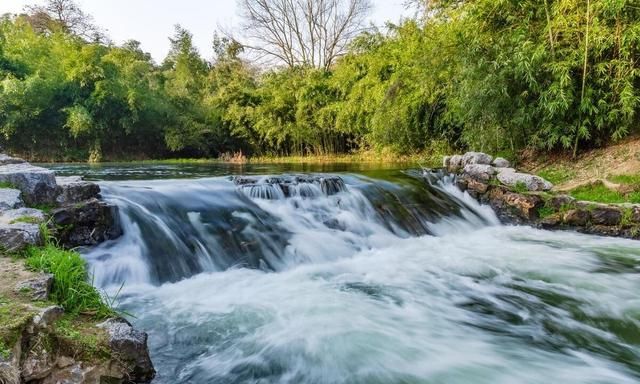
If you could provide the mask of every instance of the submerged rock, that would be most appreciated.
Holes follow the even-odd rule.
[[[63,246],[71,248],[79,246],[83,246],[94,245],[107,240],[114,239],[122,235],[122,230],[119,223],[118,212],[117,206],[94,198],[77,204],[72,206],[67,206],[56,209],[51,214],[53,222],[57,227],[57,237]]]
[[[119,357],[121,364],[124,364],[130,373],[128,379],[133,382],[140,383],[149,383],[155,376],[156,372],[150,358],[147,346],[147,334],[134,329],[129,322],[121,318],[108,320],[97,326],[106,330],[109,336],[109,344],[114,354]]]
[[[22,192],[22,197],[25,202],[30,205],[50,204],[55,203],[55,199],[57,194],[57,186],[54,172],[45,168],[34,166],[28,163],[19,163],[17,164],[9,164],[0,166],[0,182],[8,183],[14,186]]]

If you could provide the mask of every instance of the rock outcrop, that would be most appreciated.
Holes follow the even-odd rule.
[[[72,205],[68,205],[56,209],[51,212],[52,221],[56,228],[57,238],[65,247],[72,248],[79,246],[86,246],[95,245],[107,240],[119,237],[123,233],[119,224],[117,207],[100,200],[94,198]]]
[[[14,262],[0,254],[0,297],[10,298],[10,302],[0,302],[0,384],[20,384],[24,383],[45,384],[149,383],[156,374],[149,356],[146,333],[135,330],[125,319],[117,318],[97,324],[90,316],[81,321],[80,329],[65,330],[59,329],[64,311],[62,307],[52,306],[41,309],[56,282],[53,274],[36,274],[26,270],[21,262]],[[53,171],[31,165],[23,160],[0,154],[0,182],[6,188],[0,188],[0,250],[4,253],[18,252],[28,246],[43,244],[41,225],[46,223],[61,245],[71,248],[83,245],[94,245],[121,235],[117,207],[100,199],[100,189],[97,184],[85,181],[78,177],[56,177]]]
[[[121,235],[116,206],[100,200],[100,188],[98,184],[86,181],[77,176],[67,177],[56,177],[54,171],[31,165],[23,160],[0,154],[0,182],[12,188],[0,188],[0,246],[5,245],[4,250],[12,252],[18,251],[30,245],[37,245],[42,241],[39,224],[47,221],[46,215],[41,211],[31,208],[24,208],[25,205],[45,208],[51,210],[50,228],[64,247],[70,248],[97,244],[103,241],[116,238]]]
[[[456,175],[456,183],[459,188],[467,192],[482,203],[490,205],[504,224],[524,224],[549,229],[568,229],[590,234],[640,239],[640,205],[620,205],[578,201],[570,196],[551,192],[553,185],[539,176],[518,172],[509,166],[509,162],[500,158],[490,161],[491,156],[475,152],[466,154],[445,157],[443,163],[445,170]]]

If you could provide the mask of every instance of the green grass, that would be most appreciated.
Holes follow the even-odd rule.
[[[570,180],[576,176],[575,171],[563,166],[554,166],[542,170],[536,173],[537,175],[543,178],[556,185],[561,184]]]
[[[607,203],[640,203],[640,192],[633,192],[625,195],[617,191],[610,190],[601,183],[597,183],[592,185],[584,186],[575,189],[570,192],[571,196],[579,200]]]
[[[608,178],[611,181],[615,183],[622,184],[637,186],[640,188],[640,174],[635,174],[637,175],[620,175],[612,176]]]
[[[51,294],[51,299],[63,307],[67,313],[76,314],[87,314],[94,315],[99,318],[105,318],[115,313],[111,306],[105,302],[104,298],[90,282],[84,259],[76,252],[62,249],[49,242],[48,244],[42,247],[32,247],[26,250],[26,266],[31,269],[54,274],[54,283]]]

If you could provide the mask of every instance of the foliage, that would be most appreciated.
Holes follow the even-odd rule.
[[[30,247],[26,252],[27,257],[25,263],[31,269],[54,274],[54,283],[51,294],[51,299],[63,307],[67,313],[76,314],[91,314],[97,317],[108,317],[114,313],[111,307],[106,304],[102,296],[91,283],[87,272],[86,263],[78,253],[74,251],[63,250],[50,243],[42,247]]]
[[[625,194],[608,188],[601,183],[595,183],[595,184],[579,187],[571,191],[570,194],[575,198],[579,200],[602,202],[603,203],[640,203],[640,192],[637,191]]]
[[[232,39],[214,36],[215,59],[206,61],[194,47],[192,33],[177,25],[167,58],[158,66],[135,40],[118,46],[80,36],[73,28],[38,27],[44,7],[36,13],[0,18],[0,146],[34,160],[90,160],[180,157],[217,157],[227,153],[264,156],[321,155],[386,150],[408,156],[431,151],[433,147],[480,150],[512,154],[523,148],[575,152],[583,148],[603,145],[639,131],[640,121],[640,8],[631,0],[528,0],[524,1],[498,0],[446,1],[415,2],[423,14],[381,30],[369,28],[351,41],[346,51],[327,66],[291,65],[286,68],[255,68],[243,58],[244,45]],[[63,0],[76,14],[88,18],[69,0]]]

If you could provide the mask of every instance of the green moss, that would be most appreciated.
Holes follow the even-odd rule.
[[[6,346],[2,340],[0,340],[0,359],[2,359],[6,360],[10,357],[11,351],[11,349]]]
[[[110,305],[107,305],[102,295],[91,285],[84,260],[77,252],[61,249],[52,244],[48,244],[43,247],[32,247],[26,250],[26,266],[33,270],[54,274],[54,283],[51,294],[51,299],[63,307],[66,312],[73,314],[90,314],[100,318],[111,316],[114,312]]]
[[[0,188],[11,189],[17,189],[15,185],[9,182],[4,181],[0,181]]]
[[[19,217],[11,221],[10,224],[23,223],[33,224],[37,224],[40,223],[41,220],[35,217],[31,216],[22,216],[24,217]]]
[[[20,304],[6,297],[0,296],[0,354],[6,354],[10,353],[11,346],[15,345],[19,338],[24,328],[33,315],[33,313]]]
[[[29,207],[32,208],[40,210],[47,214],[49,214],[56,208],[58,208],[55,205],[51,204],[37,204]]]
[[[78,356],[85,360],[90,361],[108,359],[111,357],[111,349],[109,348],[107,339],[105,334],[91,322],[84,322],[82,318],[65,315],[62,319],[58,320],[55,327],[59,345],[68,354]]]

